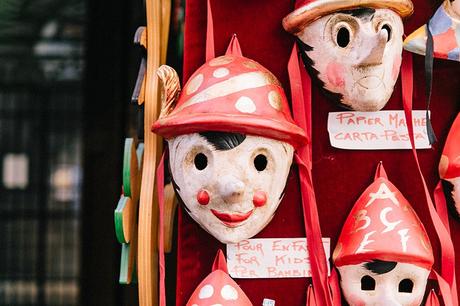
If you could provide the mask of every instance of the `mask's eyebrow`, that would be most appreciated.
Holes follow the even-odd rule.
[[[384,274],[391,271],[396,267],[397,263],[397,262],[388,261],[384,261],[375,259],[373,261],[365,263],[364,266],[366,269],[376,274]]]
[[[350,15],[357,18],[361,19],[364,21],[372,21],[373,17],[374,19],[375,9],[371,8],[357,8],[359,9],[355,9],[339,11],[339,13]]]

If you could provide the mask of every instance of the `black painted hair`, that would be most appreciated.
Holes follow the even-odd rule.
[[[230,150],[236,147],[242,143],[245,139],[247,135],[236,133],[220,132],[212,131],[207,132],[203,132],[199,134],[206,139],[209,143],[213,145],[216,150],[223,151]]]
[[[376,274],[384,274],[391,271],[396,267],[397,263],[398,262],[386,261],[378,260],[374,259],[373,261],[365,263],[364,266],[366,269]]]
[[[321,89],[323,93],[329,100],[340,103],[341,106],[347,109],[349,109],[347,106],[341,103],[343,96],[342,94],[332,92],[326,89],[323,81],[319,77],[319,71],[313,68],[314,62],[307,54],[308,51],[312,51],[313,47],[305,43],[298,38],[296,38],[297,43],[299,47],[301,57],[304,67],[312,78],[312,79]]]
[[[338,13],[348,14],[349,15],[362,19],[367,19],[372,20],[374,16],[375,12],[375,9],[371,8],[366,8],[362,7],[364,8],[360,8],[348,10],[339,11]]]

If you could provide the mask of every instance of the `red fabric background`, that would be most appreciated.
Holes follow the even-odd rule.
[[[413,206],[429,233],[438,263],[439,244],[426,208],[421,181],[417,174],[416,166],[410,150],[380,151],[349,151],[332,148],[329,143],[327,131],[327,112],[340,110],[337,106],[327,100],[313,83],[313,175],[323,236],[332,238],[332,252],[343,224],[356,199],[372,181],[377,162],[382,160],[390,179],[401,191]],[[273,72],[288,90],[287,63],[293,42],[293,37],[284,31],[281,25],[282,18],[293,10],[294,1],[268,0],[211,1],[214,19],[215,46],[216,56],[224,53],[233,33],[237,34],[244,55],[259,62]],[[435,60],[434,66],[432,108],[432,121],[438,140],[432,150],[419,150],[419,156],[429,189],[433,190],[438,180],[437,167],[442,148],[450,126],[460,108],[460,63],[447,61]],[[177,276],[177,305],[185,305],[195,288],[210,271],[217,249],[225,247],[204,231],[184,212],[180,209],[179,218]],[[310,279],[258,279],[254,280],[236,280],[254,304],[261,305],[264,297],[274,299],[278,306],[290,306],[305,305],[305,293]],[[286,194],[273,220],[257,237],[261,238],[276,237],[305,237],[296,168],[293,168],[289,177]],[[206,0],[188,0],[186,4],[186,14],[184,64],[184,82],[205,60],[206,18]],[[408,34],[427,21],[440,3],[423,0],[415,0],[415,13],[405,21],[405,33]],[[414,55],[414,109],[424,109],[424,57]],[[400,80],[398,81],[391,99],[384,109],[402,109]],[[455,247],[460,243],[460,223],[450,217],[450,223]],[[460,275],[460,269],[457,265],[458,280]]]

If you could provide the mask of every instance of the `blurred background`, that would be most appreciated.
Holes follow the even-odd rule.
[[[137,305],[137,286],[122,287],[118,283],[120,256],[120,245],[116,240],[113,219],[113,214],[121,191],[123,139],[136,134],[138,108],[130,102],[143,50],[133,44],[134,33],[138,26],[145,25],[145,3],[141,0],[85,0],[0,0],[0,305],[58,306],[89,305]],[[181,68],[183,5],[180,0],[173,0],[168,58],[169,65]]]

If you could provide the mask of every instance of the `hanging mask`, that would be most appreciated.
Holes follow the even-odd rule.
[[[460,61],[460,0],[451,1],[449,0],[445,0],[441,6],[437,10],[433,16],[428,22],[429,28],[433,41],[433,56],[437,58]],[[427,25],[423,25],[407,37],[404,42],[404,49],[424,56],[426,52],[427,34]]]
[[[389,0],[342,1],[338,0],[311,0],[305,2],[283,20],[283,26],[289,32],[297,36],[304,63],[311,76],[318,81],[328,96],[345,108],[360,111],[377,111],[383,108],[391,96],[398,76],[401,63],[403,24],[401,18],[412,14],[413,6],[410,0],[403,0],[399,1]]]
[[[161,68],[160,72],[165,87],[164,102],[159,120],[153,125],[153,131],[165,137],[168,142],[171,172],[177,194],[182,200],[190,216],[207,231],[223,243],[235,243],[253,236],[262,230],[271,220],[281,200],[292,161],[294,148],[306,142],[304,132],[292,120],[286,96],[279,82],[273,74],[256,62],[242,56],[237,40],[234,37],[226,55],[212,59],[197,70],[190,78],[176,102],[176,98],[179,88],[177,74],[170,68]]]
[[[455,208],[459,216],[460,214],[460,114],[458,114],[451,128],[446,141],[441,158],[439,166],[439,172],[440,178],[449,182],[453,185],[452,196],[455,204]]]
[[[213,306],[217,305],[224,306],[251,306],[253,305],[243,291],[229,275],[227,270],[227,266],[225,258],[221,250],[219,250],[214,261],[212,272],[200,283],[185,306],[192,306],[196,305],[205,306]]]
[[[426,232],[421,222],[408,202],[394,185],[388,179],[381,163],[377,170],[375,180],[364,192],[356,202],[344,225],[333,255],[333,260],[340,273],[342,290],[345,297],[350,306],[391,305],[412,306],[421,304],[425,293],[426,283],[434,261],[432,249]]]

